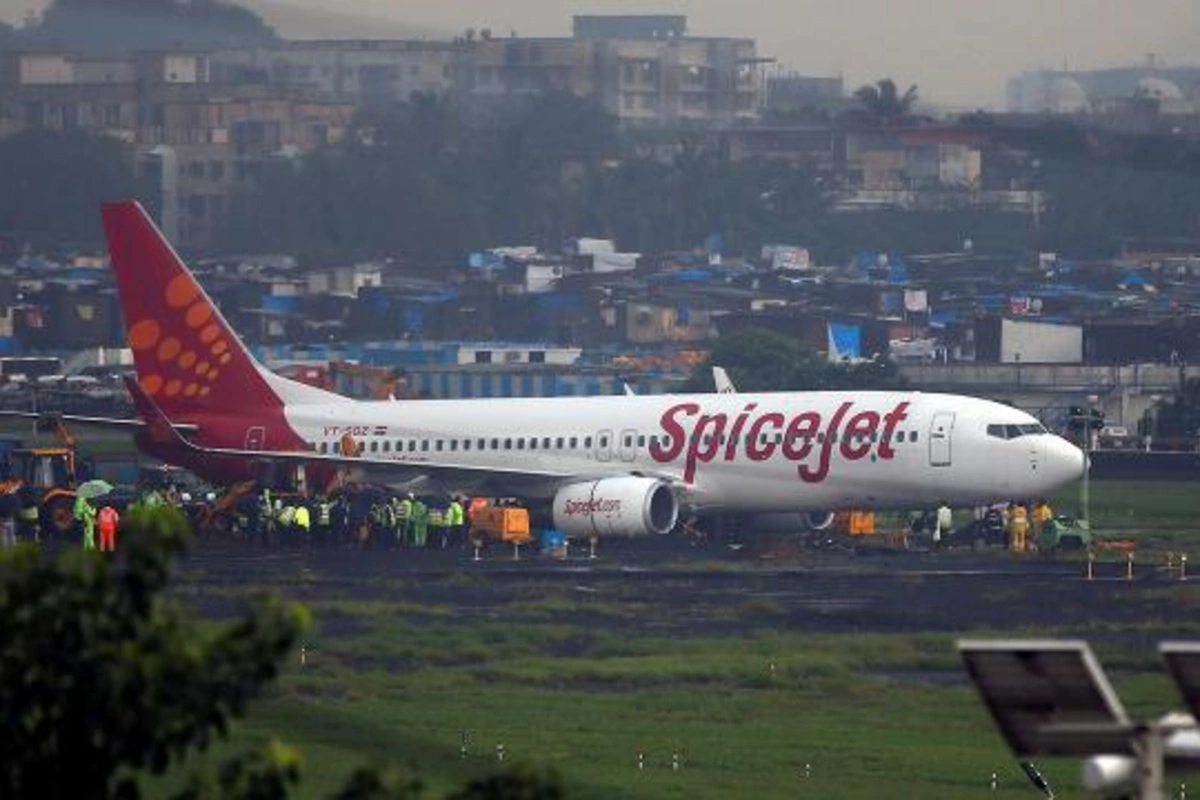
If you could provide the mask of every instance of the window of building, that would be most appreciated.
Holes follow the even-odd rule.
[[[528,357],[529,363],[534,364],[544,364],[546,361],[546,355],[545,351],[536,350],[529,352]]]

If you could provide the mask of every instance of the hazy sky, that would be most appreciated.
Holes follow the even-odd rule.
[[[243,0],[289,37],[451,36],[468,27],[490,27],[500,36],[514,29],[521,35],[569,35],[572,13],[686,13],[691,34],[744,36],[757,39],[759,54],[775,58],[781,66],[809,74],[844,74],[849,89],[887,75],[902,84],[917,83],[925,99],[954,106],[1003,106],[1005,77],[1023,70],[1044,67],[1083,69],[1144,62],[1150,53],[1169,65],[1200,65],[1200,0],[594,0],[579,4],[554,0],[355,0],[335,4],[319,0]],[[0,17],[14,22],[45,0],[0,0]]]

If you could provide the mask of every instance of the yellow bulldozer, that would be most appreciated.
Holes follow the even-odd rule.
[[[43,530],[61,534],[70,531],[74,524],[73,508],[76,497],[77,475],[76,444],[75,439],[60,417],[48,415],[37,419],[36,428],[39,432],[52,432],[58,443],[54,446],[19,447],[8,451],[8,478],[0,483],[0,495],[24,495],[30,490],[35,491]]]

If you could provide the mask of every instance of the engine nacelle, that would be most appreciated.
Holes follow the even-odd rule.
[[[662,480],[631,476],[576,483],[565,486],[559,490],[553,501],[553,520],[556,527],[569,537],[616,536],[640,536],[648,534],[667,534],[674,528],[679,512],[677,500],[669,485]]]
[[[804,522],[809,530],[818,531],[824,530],[830,527],[835,520],[836,516],[835,512],[822,510],[823,511],[813,511],[807,512],[804,516]]]

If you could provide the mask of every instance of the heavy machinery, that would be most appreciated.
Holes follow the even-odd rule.
[[[59,416],[47,415],[37,419],[36,431],[53,433],[57,442],[57,446],[41,447],[15,447],[7,453],[7,477],[0,485],[0,495],[14,495],[25,498],[31,490],[40,510],[42,529],[55,533],[67,533],[74,525],[73,505],[75,501],[77,481],[76,440]]]

